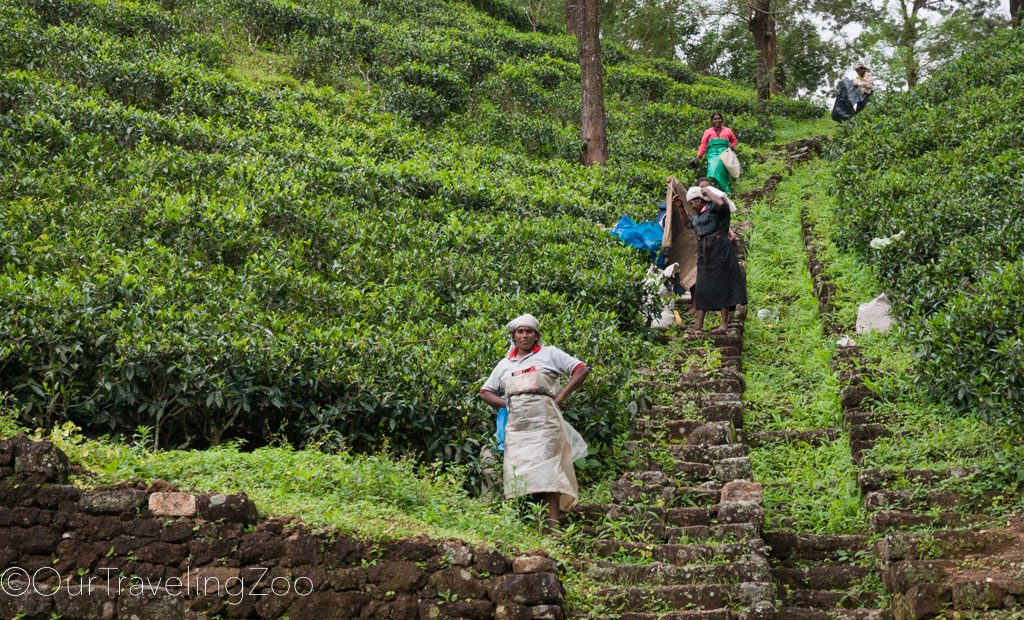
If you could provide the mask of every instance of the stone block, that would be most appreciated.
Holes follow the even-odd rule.
[[[954,604],[957,608],[976,609],[984,609],[1001,607],[1007,591],[995,583],[977,580],[954,583],[952,589],[952,596]]]
[[[503,576],[497,584],[496,599],[502,602],[512,602],[527,605],[533,605],[559,603],[564,602],[564,593],[556,575],[551,573],[536,573],[532,574],[512,574]]]
[[[754,503],[759,504],[763,503],[763,490],[761,484],[742,480],[734,480],[725,484],[721,490],[721,502],[730,502],[737,501]]]
[[[82,494],[79,502],[82,510],[87,513],[95,515],[137,514],[144,506],[147,498],[146,492],[135,489],[114,489],[112,490],[101,490]]]
[[[164,593],[157,594],[121,595],[117,597],[117,610],[118,618],[158,618],[162,620],[180,620],[184,618],[185,610],[184,599],[180,596],[174,596]]]
[[[307,596],[296,596],[288,609],[288,617],[299,619],[332,620],[350,620],[361,617],[362,610],[370,603],[370,596],[363,592],[350,591],[342,592],[315,591]],[[275,597],[264,597],[269,599]]]
[[[901,596],[895,597],[894,606],[895,616],[904,620],[920,620],[924,618],[931,618],[940,614],[951,600],[951,593],[950,588],[936,584],[924,584],[913,587]]]
[[[479,580],[475,578],[468,569],[461,567],[452,567],[434,573],[429,578],[428,583],[439,593],[446,593],[456,595],[460,598],[486,598],[487,590]]]
[[[255,523],[257,516],[256,505],[244,494],[203,494],[195,499],[196,515],[201,518],[210,521],[222,521],[231,523],[250,524]]]
[[[495,608],[494,620],[564,620],[565,616],[563,609],[557,605],[542,605],[530,606],[513,603],[501,603]]]
[[[552,573],[556,572],[554,561],[550,558],[538,555],[533,555],[529,556],[521,556],[513,559],[512,566],[513,572],[518,574],[539,573]]]
[[[759,504],[751,502],[739,502],[724,502],[719,505],[718,516],[718,521],[723,524],[735,524],[748,523],[753,524],[756,530],[759,532],[763,525],[765,515],[763,507]]]
[[[720,445],[733,443],[733,428],[731,423],[727,421],[717,421],[702,425],[691,432],[688,438],[688,443],[692,445]]]
[[[153,516],[172,517],[191,517],[196,516],[197,510],[196,498],[192,494],[183,492],[156,492],[148,495],[148,504],[150,512]]]
[[[511,567],[507,558],[499,551],[495,549],[485,548],[476,550],[476,556],[474,565],[478,572],[485,573],[496,576],[505,574],[509,571]]]
[[[466,620],[487,620],[493,617],[494,613],[493,605],[489,601],[485,600],[437,601],[420,601],[419,618],[423,620],[444,620],[450,618],[458,618]]]
[[[420,589],[427,581],[427,576],[415,563],[407,561],[391,561],[380,563],[367,569],[367,579],[369,583],[378,585],[381,590],[400,592],[414,592]]]
[[[46,481],[61,484],[67,483],[70,466],[67,456],[49,441],[34,442],[26,438],[18,439],[25,436],[16,436],[12,441],[14,448],[14,470],[17,475],[31,476],[32,475],[39,476]]]
[[[720,481],[745,480],[750,480],[752,477],[752,472],[751,463],[749,457],[736,457],[715,461],[714,466],[715,478]]]
[[[446,541],[441,544],[441,549],[444,557],[449,564],[460,566],[468,566],[472,564],[473,558],[473,553],[472,548],[463,543],[455,541]]]

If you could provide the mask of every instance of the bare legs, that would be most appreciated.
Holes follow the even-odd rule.
[[[721,333],[726,331],[728,324],[730,311],[727,307],[720,310],[721,318],[721,325],[712,330],[713,333]],[[703,331],[705,311],[701,310],[695,310],[695,323],[691,330],[692,332],[699,333]]]
[[[550,533],[554,533],[559,531],[560,508],[560,493],[556,492],[550,493],[541,493],[536,495],[547,504],[548,516],[545,525],[545,529]]]

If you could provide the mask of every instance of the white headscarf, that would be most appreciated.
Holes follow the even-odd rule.
[[[541,338],[540,339],[541,333],[539,327],[539,321],[531,314],[527,313],[519,316],[508,323],[506,327],[509,333],[510,339],[518,327],[527,327],[538,333],[538,344],[540,344]]]
[[[687,190],[686,195],[686,201],[688,202],[691,200],[698,198],[704,199],[702,188],[696,186],[692,186]]]

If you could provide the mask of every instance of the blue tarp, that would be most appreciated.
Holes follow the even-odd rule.
[[[505,449],[506,428],[508,419],[508,412],[507,408],[503,407],[499,409],[496,419],[496,427],[495,438],[499,453],[503,454]]]
[[[612,234],[620,239],[625,245],[650,252],[652,261],[660,251],[663,234],[662,227],[656,222],[651,221],[638,223],[627,216],[623,216],[612,230]]]

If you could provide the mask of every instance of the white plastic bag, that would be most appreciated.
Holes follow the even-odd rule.
[[[731,148],[728,148],[721,153],[719,157],[732,179],[736,179],[740,177],[742,171],[740,163],[736,154]]]

